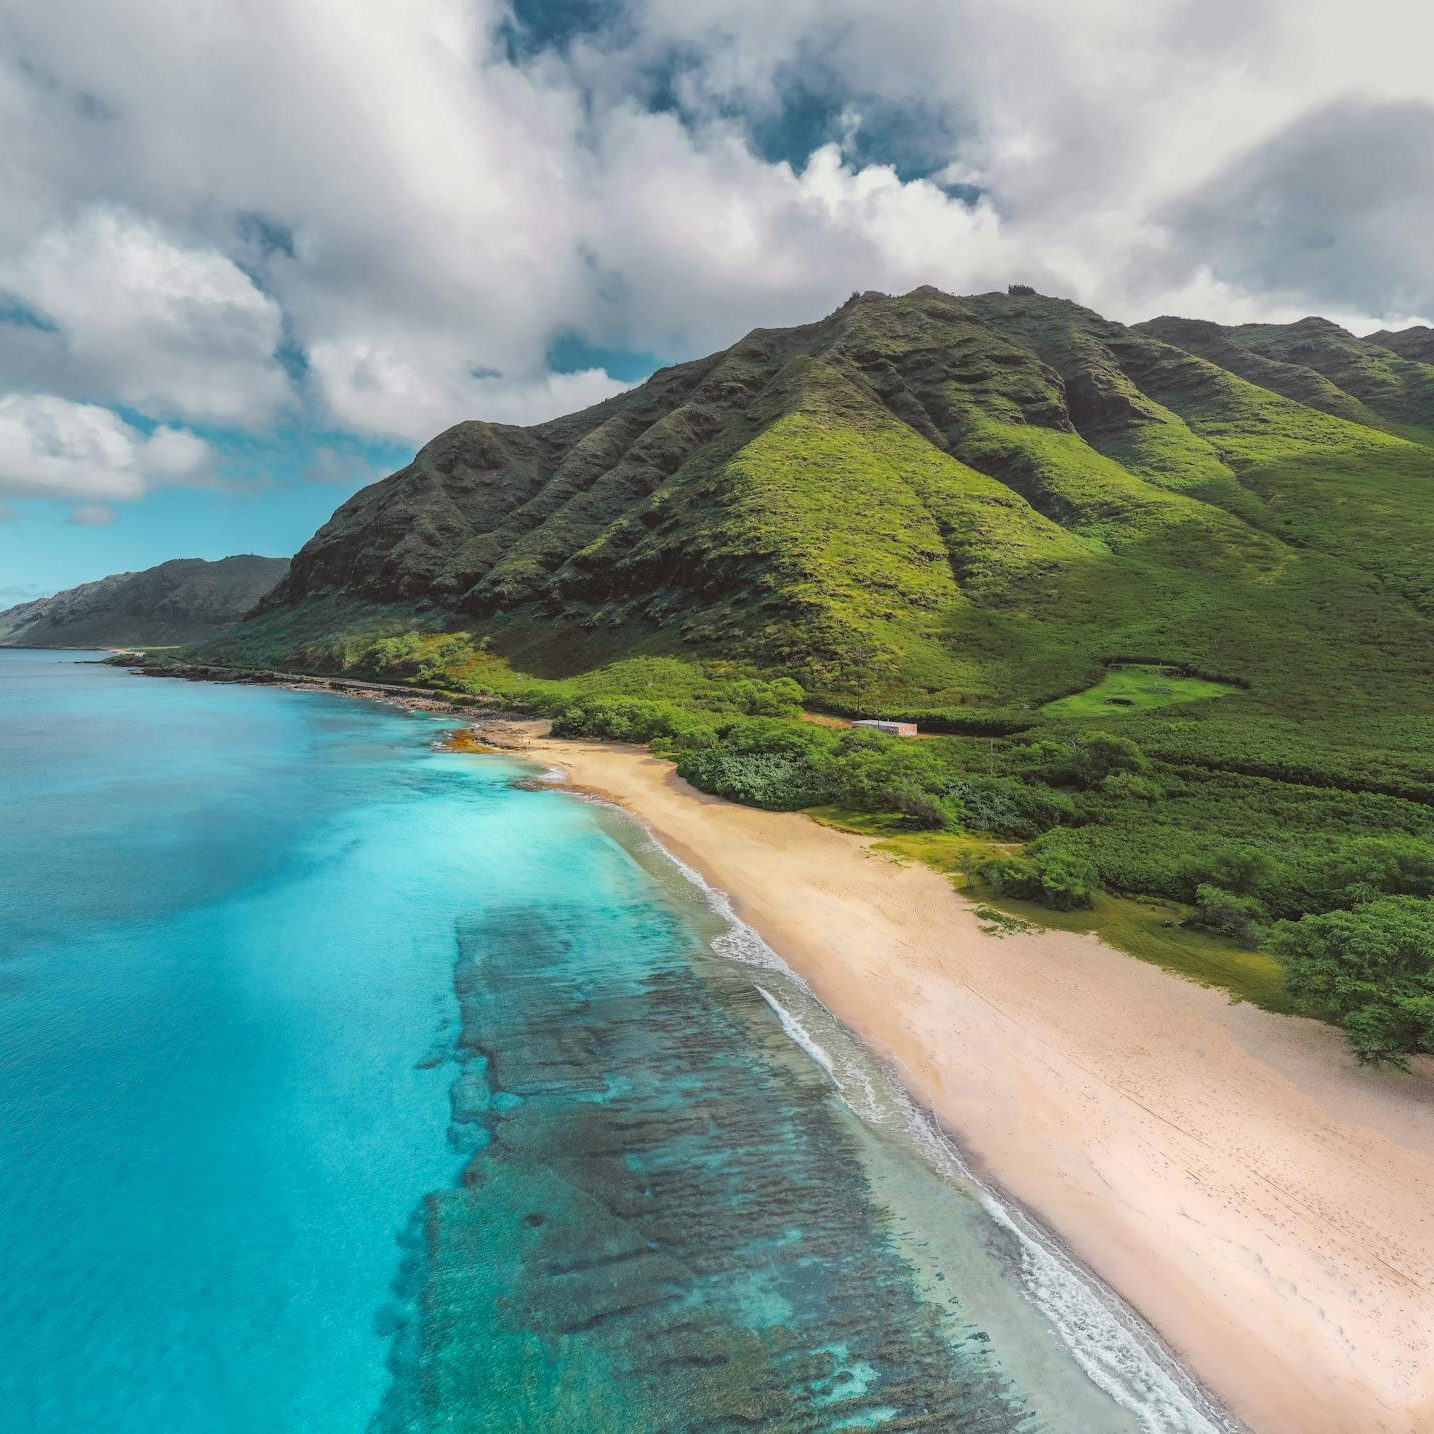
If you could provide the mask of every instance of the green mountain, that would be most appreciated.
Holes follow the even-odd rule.
[[[437,437],[403,470],[353,496],[312,539],[256,613],[205,650],[212,661],[401,677],[556,712],[560,730],[654,741],[704,788],[767,806],[837,805],[865,821],[930,829],[920,854],[968,867],[992,837],[1028,845],[986,867],[987,889],[1054,908],[1094,907],[1098,924],[1136,950],[1275,1006],[1287,1002],[1343,1020],[1372,1059],[1434,1047],[1434,958],[1416,927],[1434,929],[1434,373],[1423,329],[1359,338],[1326,321],[1230,326],[1166,317],[1130,327],[1026,290],[958,298],[925,287],[900,297],[861,293],[814,325],[753,332],[725,352],[660,371],[643,385],[586,411],[527,429],[469,421]],[[1378,902],[1408,900],[1420,913],[1369,912],[1391,972],[1333,981],[1308,976],[1295,935]],[[915,717],[937,740],[906,744],[794,721],[797,700],[827,712]],[[1291,974],[1230,944],[1267,941]],[[1127,896],[1176,902],[1171,909],[1121,906]]]
[[[1389,624],[1423,623],[1434,611],[1434,469],[1418,418],[1434,429],[1434,370],[1316,321],[1259,331],[1165,320],[1126,329],[1073,304],[1029,294],[953,298],[928,287],[899,298],[862,294],[816,325],[754,332],[724,353],[661,371],[641,387],[581,413],[531,428],[464,422],[428,444],[409,467],[355,495],[307,545],[242,638],[273,658],[326,633],[379,621],[479,630],[518,664],[547,673],[572,672],[635,652],[730,658],[790,673],[811,691],[854,701],[929,707],[1038,703],[1084,683],[1110,658],[1144,654],[1229,674],[1311,710],[1326,703],[1332,674],[1368,668]]]
[[[1379,331],[1366,336],[1363,341],[1390,350],[1404,358],[1418,361],[1425,364],[1434,363],[1434,328],[1427,326],[1414,326],[1401,331]]]
[[[69,647],[153,646],[194,643],[211,637],[244,616],[288,572],[288,559],[241,555],[214,561],[179,558],[140,572],[116,574],[0,611],[0,646]]]

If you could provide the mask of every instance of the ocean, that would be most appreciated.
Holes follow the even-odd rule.
[[[445,721],[332,694],[142,679],[75,653],[0,650],[0,1430],[26,1434],[360,1434],[655,1434],[659,1431],[969,1431],[973,1434],[1204,1434],[1229,1428],[1142,1328],[1023,1213],[975,1178],[951,1143],[725,904],[621,812],[555,788],[522,760],[435,751]]]

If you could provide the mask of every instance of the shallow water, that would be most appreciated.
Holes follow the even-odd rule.
[[[622,814],[561,792],[514,787],[520,763],[432,752],[436,721],[333,695],[145,680],[58,653],[0,652],[0,1262],[0,1429],[47,1431],[554,1431],[601,1434],[688,1430],[1206,1431],[1220,1425],[1132,1322],[1028,1223],[970,1177],[957,1153],[751,933]]]

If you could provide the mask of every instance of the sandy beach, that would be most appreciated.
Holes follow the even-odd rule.
[[[934,871],[891,863],[860,838],[824,828],[803,815],[760,812],[696,793],[667,764],[636,748],[540,739],[533,753],[566,768],[575,782],[612,798],[638,816],[662,843],[719,887],[834,1013],[898,1068],[914,1096],[938,1112],[976,1164],[1038,1215],[1090,1267],[1149,1319],[1187,1366],[1259,1434],[1428,1434],[1434,1423],[1434,1066],[1421,1060],[1413,1075],[1359,1069],[1332,1028],[1243,1006],[1083,936],[1052,932],[987,935],[965,899]]]

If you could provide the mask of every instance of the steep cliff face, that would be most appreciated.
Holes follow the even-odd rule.
[[[725,352],[661,371],[643,385],[591,409],[531,428],[465,422],[432,440],[407,468],[352,497],[304,548],[245,633],[268,633],[277,657],[292,633],[315,634],[335,611],[395,607],[433,625],[488,632],[501,647],[519,629],[582,662],[664,646],[785,666],[817,686],[866,681],[952,691],[991,690],[1019,630],[1024,643],[1077,626],[1086,655],[1098,630],[1105,646],[1217,664],[1227,633],[1250,633],[1301,584],[1322,587],[1337,607],[1374,586],[1402,608],[1434,610],[1434,574],[1420,554],[1434,550],[1434,452],[1420,423],[1434,431],[1434,367],[1321,321],[1231,328],[1171,318],[1127,328],[1071,303],[1024,292],[955,297],[924,287],[901,297],[862,293],[816,324],[753,332]]]
[[[179,558],[140,572],[112,575],[0,612],[0,646],[95,647],[189,643],[206,639],[242,618],[288,572],[288,559],[241,555],[214,561]]]

